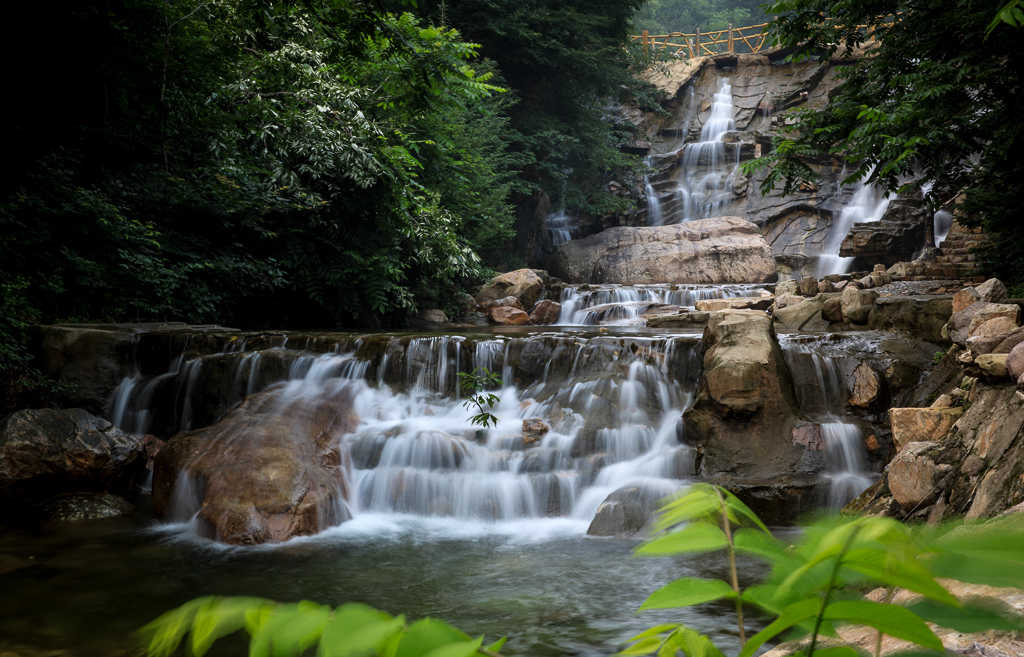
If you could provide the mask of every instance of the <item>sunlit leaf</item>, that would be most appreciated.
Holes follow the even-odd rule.
[[[645,609],[684,607],[703,603],[725,598],[731,599],[736,597],[736,593],[726,582],[719,580],[696,578],[680,578],[657,590],[649,596],[640,608]]]
[[[694,522],[681,529],[654,539],[636,549],[636,554],[651,556],[657,556],[712,551],[724,548],[728,545],[726,537],[721,528],[705,522]]]

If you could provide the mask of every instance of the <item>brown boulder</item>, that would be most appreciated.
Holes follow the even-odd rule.
[[[523,443],[528,446],[538,442],[547,434],[550,428],[546,422],[539,418],[525,418],[522,422]]]
[[[850,396],[848,401],[850,405],[859,408],[868,408],[876,404],[880,400],[882,384],[882,380],[878,373],[866,363],[861,363],[853,371],[850,381]]]
[[[1020,328],[1010,333],[992,349],[992,353],[1011,353],[1014,348],[1017,345],[1024,342],[1024,328]]]
[[[824,299],[819,296],[802,301],[794,305],[788,305],[782,308],[777,308],[773,316],[776,326],[783,329],[796,330],[800,329],[811,330],[828,328],[822,316],[822,312],[824,305]]]
[[[66,491],[83,490],[130,491],[145,471],[146,453],[142,436],[125,433],[106,420],[95,416],[82,409],[33,409],[17,411],[9,416],[0,429],[0,495],[49,496]]]
[[[759,297],[740,297],[717,299],[697,300],[694,307],[698,311],[704,311],[711,312],[720,310],[737,309],[767,310],[772,305],[774,298],[770,296],[763,296]]]
[[[739,217],[720,217],[662,226],[617,226],[589,236],[562,244],[552,258],[553,273],[570,282],[600,281],[609,283],[642,284],[671,282],[682,283],[767,283],[776,277],[776,265],[770,247],[755,225]]]
[[[801,279],[798,284],[798,291],[801,296],[810,297],[815,296],[819,291],[818,281],[814,276],[809,276]]]
[[[935,493],[936,478],[940,469],[926,453],[935,447],[931,442],[914,442],[906,445],[891,461],[887,470],[888,485],[894,499],[905,508],[914,507],[925,501]]]
[[[876,292],[869,290],[861,290],[848,285],[842,292],[840,297],[842,314],[847,322],[858,324],[862,324],[867,323],[869,315],[878,296]]]
[[[1007,366],[1008,354],[982,354],[976,358],[974,362],[982,371],[988,377],[992,379],[1000,379],[1008,377],[1008,370]]]
[[[832,296],[825,299],[822,309],[822,318],[831,323],[839,323],[843,322],[841,299],[839,296]]]
[[[1010,377],[1016,380],[1024,375],[1024,341],[1014,346],[1009,353],[1006,363],[1007,369]]]
[[[810,445],[810,437],[804,445],[793,441],[805,434],[793,432],[797,422],[791,377],[768,318],[764,313],[750,310],[728,310],[711,313],[703,338],[705,349],[703,361],[704,368],[696,401],[685,413],[687,441],[703,449],[702,474],[706,476],[726,475],[739,482],[770,481],[776,478],[808,474],[821,466],[820,452]]]
[[[952,301],[954,313],[960,312],[976,302],[981,300],[980,296],[973,287],[965,287],[954,294]]]
[[[558,321],[561,310],[561,304],[557,302],[549,300],[541,300],[533,308],[530,314],[530,319],[531,323],[541,325],[549,325],[554,324]]]
[[[544,284],[542,279],[533,269],[520,269],[496,276],[483,286],[475,297],[478,304],[485,307],[489,301],[495,301],[509,296],[513,296],[520,300],[521,308],[531,308],[544,294]]]
[[[490,320],[496,324],[509,325],[522,325],[530,323],[530,316],[522,310],[509,306],[492,306],[487,311],[487,315]]]
[[[905,446],[913,442],[929,442],[938,441],[942,439],[963,413],[963,408],[891,408],[889,414],[894,442],[897,450],[901,450]]]
[[[353,430],[358,422],[352,406],[352,395],[348,387],[312,396],[289,396],[280,388],[252,395],[214,426],[173,436],[157,456],[153,482],[153,504],[158,515],[183,521],[196,514],[200,534],[226,543],[247,544],[282,541],[295,536],[312,534],[350,518],[345,501],[348,495],[347,466],[338,446],[339,437]]]
[[[999,303],[1007,299],[1008,295],[1007,289],[1001,281],[995,278],[990,278],[975,288],[980,300],[995,303]]]
[[[1002,304],[979,301],[958,312],[952,314],[947,325],[947,332],[950,340],[964,346],[972,331],[976,329],[989,320],[1000,317],[1007,318],[1016,324],[1019,318],[1019,307],[1014,304]]]

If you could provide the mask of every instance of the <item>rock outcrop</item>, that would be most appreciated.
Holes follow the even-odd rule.
[[[535,270],[527,269],[521,269],[501,274],[493,278],[480,289],[475,298],[478,304],[485,306],[488,302],[511,296],[517,298],[521,304],[520,308],[531,308],[543,295],[545,287],[543,279]]]
[[[170,439],[156,458],[153,487],[155,512],[168,519],[187,520],[196,514],[200,534],[226,543],[245,544],[282,541],[294,536],[312,534],[351,517],[345,502],[348,494],[347,464],[339,451],[338,438],[356,427],[357,421],[348,387],[329,394],[291,397],[278,387],[252,396],[216,424],[206,428],[180,434]]]
[[[635,227],[614,227],[597,234],[563,244],[552,257],[551,268],[552,272],[570,282],[602,281],[607,283],[640,284],[672,282],[681,283],[757,283],[775,280],[775,264],[768,245],[754,225],[738,217],[721,217],[667,226]]]
[[[587,530],[588,535],[603,536],[630,536],[641,532],[653,519],[659,507],[660,502],[674,491],[668,488],[636,485],[623,487],[609,494],[599,507]]]
[[[91,491],[133,492],[133,487],[140,482],[145,470],[147,458],[143,437],[123,432],[108,421],[93,415],[82,409],[34,409],[17,411],[8,417],[0,430],[0,497],[16,499],[22,502],[42,499],[68,492]]]

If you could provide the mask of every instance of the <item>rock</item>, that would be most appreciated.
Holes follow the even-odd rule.
[[[778,282],[775,288],[775,296],[792,295],[799,295],[799,281],[788,279]]]
[[[801,303],[807,299],[802,296],[790,294],[784,294],[775,297],[775,309],[777,310]]]
[[[95,414],[103,414],[113,392],[124,376],[130,375],[135,337],[134,331],[115,327],[103,328],[83,326],[45,326],[40,328],[41,337],[39,353],[40,369],[63,386],[62,402],[69,406],[81,407]]]
[[[975,288],[980,300],[995,303],[999,303],[1007,299],[1008,295],[1008,291],[1001,281],[995,278],[991,278]]]
[[[868,328],[875,330],[896,331],[909,334],[919,339],[935,343],[947,342],[942,336],[942,328],[951,315],[951,299],[947,297],[917,296],[888,296],[877,298],[868,318]]]
[[[952,302],[953,304],[952,311],[955,313],[960,312],[976,302],[981,300],[981,297],[973,287],[965,287],[954,294]]]
[[[989,320],[999,317],[1009,318],[1015,325],[1018,321],[1020,308],[1015,304],[1002,304],[978,301],[958,312],[952,314],[947,325],[947,332],[951,341],[963,346],[970,335],[972,328],[975,329]]]
[[[819,293],[818,281],[814,276],[809,276],[801,279],[798,284],[798,292],[801,296],[808,297],[812,297]]]
[[[1015,316],[1007,309],[1005,314],[988,318],[983,314],[976,315],[971,321],[968,327],[968,339],[971,337],[980,337],[982,338],[1007,335],[1019,327],[1017,320],[1019,313]]]
[[[434,308],[436,309],[427,309],[420,312],[418,319],[429,324],[446,324],[449,320],[447,316],[443,310]]]
[[[866,362],[862,362],[853,371],[850,381],[850,396],[848,401],[850,405],[859,408],[868,408],[877,404],[880,399],[882,388],[882,380],[878,373]]]
[[[87,520],[93,520],[123,516],[131,514],[134,510],[134,506],[122,498],[108,493],[73,493],[59,496],[48,501],[43,506],[43,514],[50,522],[73,522]]]
[[[998,379],[1007,378],[1009,375],[1007,366],[1008,354],[984,354],[977,357],[974,362],[983,372],[991,378]]]
[[[477,303],[483,306],[486,302],[512,296],[516,297],[521,303],[520,308],[531,308],[544,294],[544,284],[541,276],[531,269],[520,269],[496,276],[483,286],[476,296]]]
[[[153,479],[153,504],[158,516],[185,520],[198,512],[198,533],[225,543],[246,544],[282,541],[295,536],[312,534],[348,519],[348,483],[344,475],[348,468],[338,448],[339,437],[354,430],[358,423],[350,387],[325,388],[321,394],[286,397],[279,388],[252,395],[215,425],[173,436],[157,456]]]
[[[688,328],[701,327],[708,321],[709,313],[702,311],[684,311],[686,310],[670,314],[659,315],[652,317],[647,317],[646,322],[647,326],[653,328]]]
[[[487,311],[487,315],[491,322],[504,325],[524,325],[530,323],[530,316],[522,310],[509,306],[492,306]]]
[[[522,304],[518,298],[512,295],[501,298],[482,302],[479,307],[485,310],[498,306],[504,306],[525,310]]]
[[[533,308],[530,314],[530,319],[531,323],[541,325],[549,325],[554,324],[558,321],[561,310],[561,304],[557,302],[549,300],[540,300]]]
[[[870,312],[878,296],[875,291],[855,289],[851,286],[847,286],[842,292],[840,298],[842,315],[845,321],[856,324],[863,324],[867,323]]]
[[[963,408],[893,408],[888,411],[892,429],[894,442],[897,450],[901,450],[907,445],[913,442],[928,442],[942,440],[954,424],[963,413]]]
[[[815,471],[820,464],[817,450],[809,450],[808,445],[795,444],[793,430],[797,425],[794,396],[791,377],[767,316],[757,311],[745,310],[729,310],[711,313],[703,338],[704,348],[703,369],[696,401],[685,413],[686,441],[704,450],[700,473],[706,476],[726,475],[741,483],[759,483]]]
[[[954,403],[953,398],[951,394],[942,394],[931,404],[930,408],[938,409],[945,408],[949,408],[953,407]]]
[[[1024,341],[1014,346],[1009,353],[1007,358],[1006,365],[1009,376],[1013,379],[1018,379],[1024,375]]]
[[[609,283],[642,284],[671,282],[684,283],[752,283],[769,282],[775,278],[775,263],[769,246],[755,225],[738,217],[722,217],[670,225],[637,227],[621,226],[613,227],[596,234],[562,244],[552,258],[553,270],[560,277],[571,282],[601,281]]]
[[[815,297],[796,304],[777,309],[774,314],[774,320],[777,327],[790,330],[820,330],[828,327],[821,315],[825,301],[820,297]]]
[[[676,487],[627,486],[618,489],[608,495],[598,508],[587,530],[587,535],[602,536],[629,536],[637,534],[652,520],[662,500],[673,492]]]
[[[458,292],[455,296],[455,300],[461,316],[465,316],[475,310],[477,303],[473,296],[465,292]]]
[[[826,279],[818,281],[817,290],[818,293],[831,293],[836,291],[834,286],[832,282]]]
[[[822,308],[822,318],[831,323],[839,323],[843,322],[841,298],[837,296],[832,296],[825,299]]]
[[[710,312],[728,309],[742,309],[767,310],[773,303],[775,297],[769,296],[763,296],[761,297],[738,297],[718,299],[697,300],[695,306],[696,310]]]
[[[887,470],[887,479],[889,488],[895,500],[904,508],[915,507],[921,504],[935,493],[935,480],[939,470],[933,460],[926,454],[934,448],[934,443],[924,442],[912,442],[904,446],[891,461]]]
[[[550,428],[546,422],[539,418],[525,418],[522,422],[523,443],[528,446],[538,442],[547,434]]]
[[[125,433],[106,420],[95,416],[82,409],[35,409],[17,411],[8,416],[0,431],[0,495],[34,498],[50,497],[57,493],[69,491],[132,491],[145,471],[146,455],[142,436]]]
[[[1020,328],[1010,333],[991,350],[992,353],[1011,353],[1016,345],[1024,342],[1024,328]]]

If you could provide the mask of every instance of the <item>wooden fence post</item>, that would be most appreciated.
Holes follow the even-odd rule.
[[[642,31],[642,40],[644,56],[647,57],[649,48],[649,33],[646,29]]]
[[[728,51],[731,55],[735,52],[734,39],[733,28],[732,24],[729,24],[728,41]]]

